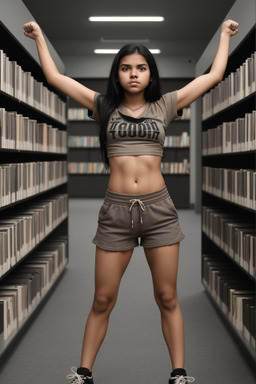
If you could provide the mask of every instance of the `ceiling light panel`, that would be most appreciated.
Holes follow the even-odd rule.
[[[92,22],[162,22],[164,21],[164,17],[160,16],[92,16],[88,19]]]
[[[114,54],[118,53],[119,49],[95,49],[94,52],[96,54]],[[159,54],[162,52],[158,49],[149,49],[149,51],[153,54]]]

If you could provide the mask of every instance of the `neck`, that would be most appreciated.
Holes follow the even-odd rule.
[[[124,95],[123,101],[123,105],[130,108],[137,108],[145,104],[146,102],[144,94],[144,91],[143,94],[130,95]]]

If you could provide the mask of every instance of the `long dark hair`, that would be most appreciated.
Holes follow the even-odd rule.
[[[160,99],[162,95],[160,89],[160,80],[157,66],[154,58],[150,51],[144,46],[140,44],[127,44],[121,48],[114,58],[111,69],[108,81],[106,93],[105,95],[101,95],[97,100],[97,109],[99,113],[100,132],[99,133],[100,147],[103,161],[108,169],[109,163],[106,148],[106,131],[110,116],[115,109],[120,105],[124,95],[123,90],[118,81],[118,71],[120,62],[123,57],[135,53],[142,55],[146,59],[149,66],[151,78],[150,82],[145,90],[145,97],[146,101],[153,102]]]

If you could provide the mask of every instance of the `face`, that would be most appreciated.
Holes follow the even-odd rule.
[[[124,56],[120,61],[118,72],[118,76],[119,82],[125,92],[130,93],[139,93],[145,90],[148,85],[150,81],[150,71],[149,66],[146,59],[140,54],[135,53],[130,55]]]

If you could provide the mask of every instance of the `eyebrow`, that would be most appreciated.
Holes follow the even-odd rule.
[[[146,63],[143,63],[135,65],[138,67],[141,66],[148,66],[148,64]],[[123,63],[119,65],[122,66],[129,66],[127,67],[131,66],[131,64],[127,64]]]

